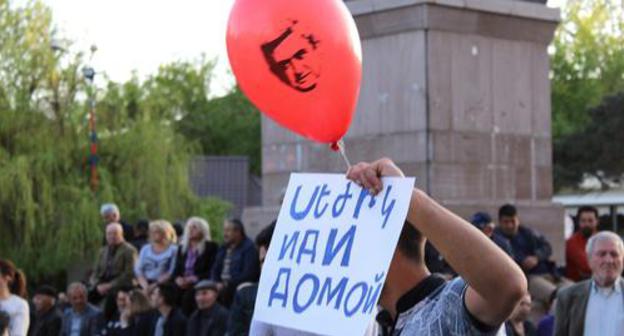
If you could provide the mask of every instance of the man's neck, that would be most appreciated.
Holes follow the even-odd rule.
[[[165,305],[158,307],[158,310],[163,317],[167,318],[173,309],[172,307]]]
[[[74,312],[75,312],[80,315],[81,315],[86,311],[86,307],[87,307],[85,304],[84,306],[76,307],[73,308]]]
[[[523,319],[513,318],[509,320],[511,321],[510,322],[515,325],[520,325],[524,323],[524,320]]]
[[[36,312],[38,314],[36,315],[42,316],[46,314],[51,311],[54,306],[48,306],[50,307],[45,307],[45,308],[41,310]]]
[[[215,307],[216,303],[214,304],[213,304],[208,307],[206,307],[199,310],[204,313],[210,312],[214,307]]]
[[[593,279],[593,281],[596,287],[600,289],[608,289],[615,288],[615,284],[616,286],[619,282],[619,278],[614,281],[615,282],[608,283],[604,282],[600,283],[597,279]]]
[[[233,249],[237,248],[242,242],[244,240],[242,239],[238,240],[235,240],[231,242],[229,247]]]
[[[8,288],[6,287],[1,287],[0,290],[0,300],[5,300],[9,298],[11,294]]]
[[[398,313],[396,308],[399,300],[407,293],[419,284],[431,274],[424,264],[416,267],[412,264],[403,266],[399,277],[390,281],[386,280],[386,286],[384,289],[381,305],[390,313],[393,319],[396,319]]]
[[[524,334],[524,321],[522,320],[510,320],[511,325],[512,323],[512,328],[517,332]]]

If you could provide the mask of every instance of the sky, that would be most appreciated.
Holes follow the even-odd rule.
[[[178,60],[194,61],[205,54],[208,59],[217,58],[216,79],[211,82],[211,90],[213,94],[222,94],[233,85],[233,78],[229,73],[225,43],[225,33],[228,15],[234,0],[46,0],[42,1],[52,8],[54,23],[58,30],[60,37],[74,42],[72,50],[88,51],[91,45],[96,45],[97,49],[91,63],[97,72],[105,72],[113,81],[124,81],[130,78],[134,70],[142,78],[156,72],[159,65]]]
[[[203,54],[209,59],[217,59],[215,78],[211,84],[211,95],[223,95],[235,83],[230,72],[226,54],[225,35],[228,15],[234,0],[46,0],[42,1],[52,8],[54,21],[61,38],[74,41],[73,50],[88,51],[91,45],[97,45],[97,50],[91,62],[97,72],[105,72],[113,81],[124,81],[130,78],[135,70],[140,79],[155,73],[160,65],[178,60],[196,61]],[[552,7],[559,7],[567,0],[549,0],[548,5]]]

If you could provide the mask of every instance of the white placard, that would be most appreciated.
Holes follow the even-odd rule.
[[[374,197],[344,176],[336,174],[292,174],[287,189],[263,268],[255,305],[254,320],[323,335],[363,335],[367,326],[372,319],[401,230],[407,214],[414,184],[414,178],[383,178],[384,189]]]

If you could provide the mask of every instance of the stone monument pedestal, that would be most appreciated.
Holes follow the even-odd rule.
[[[563,207],[552,203],[552,169],[551,114],[548,47],[559,19],[559,10],[535,3],[501,0],[356,0],[346,2],[356,20],[363,46],[363,82],[355,118],[345,140],[347,154],[352,162],[373,160],[385,156],[392,158],[408,175],[417,177],[417,186],[466,219],[474,212],[487,210],[495,219],[498,207],[504,203],[517,204],[522,223],[543,232],[552,244],[558,262],[564,261]],[[341,158],[325,146],[312,143],[295,135],[264,118],[262,122],[263,158],[263,207],[246,209],[244,217],[251,235],[276,218],[280,199],[291,172],[344,172],[346,168]]]

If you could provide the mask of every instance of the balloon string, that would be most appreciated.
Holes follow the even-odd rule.
[[[337,146],[341,155],[347,167],[347,171],[348,170],[351,168],[351,164],[346,154],[345,146],[343,141],[342,139],[337,142]]]

